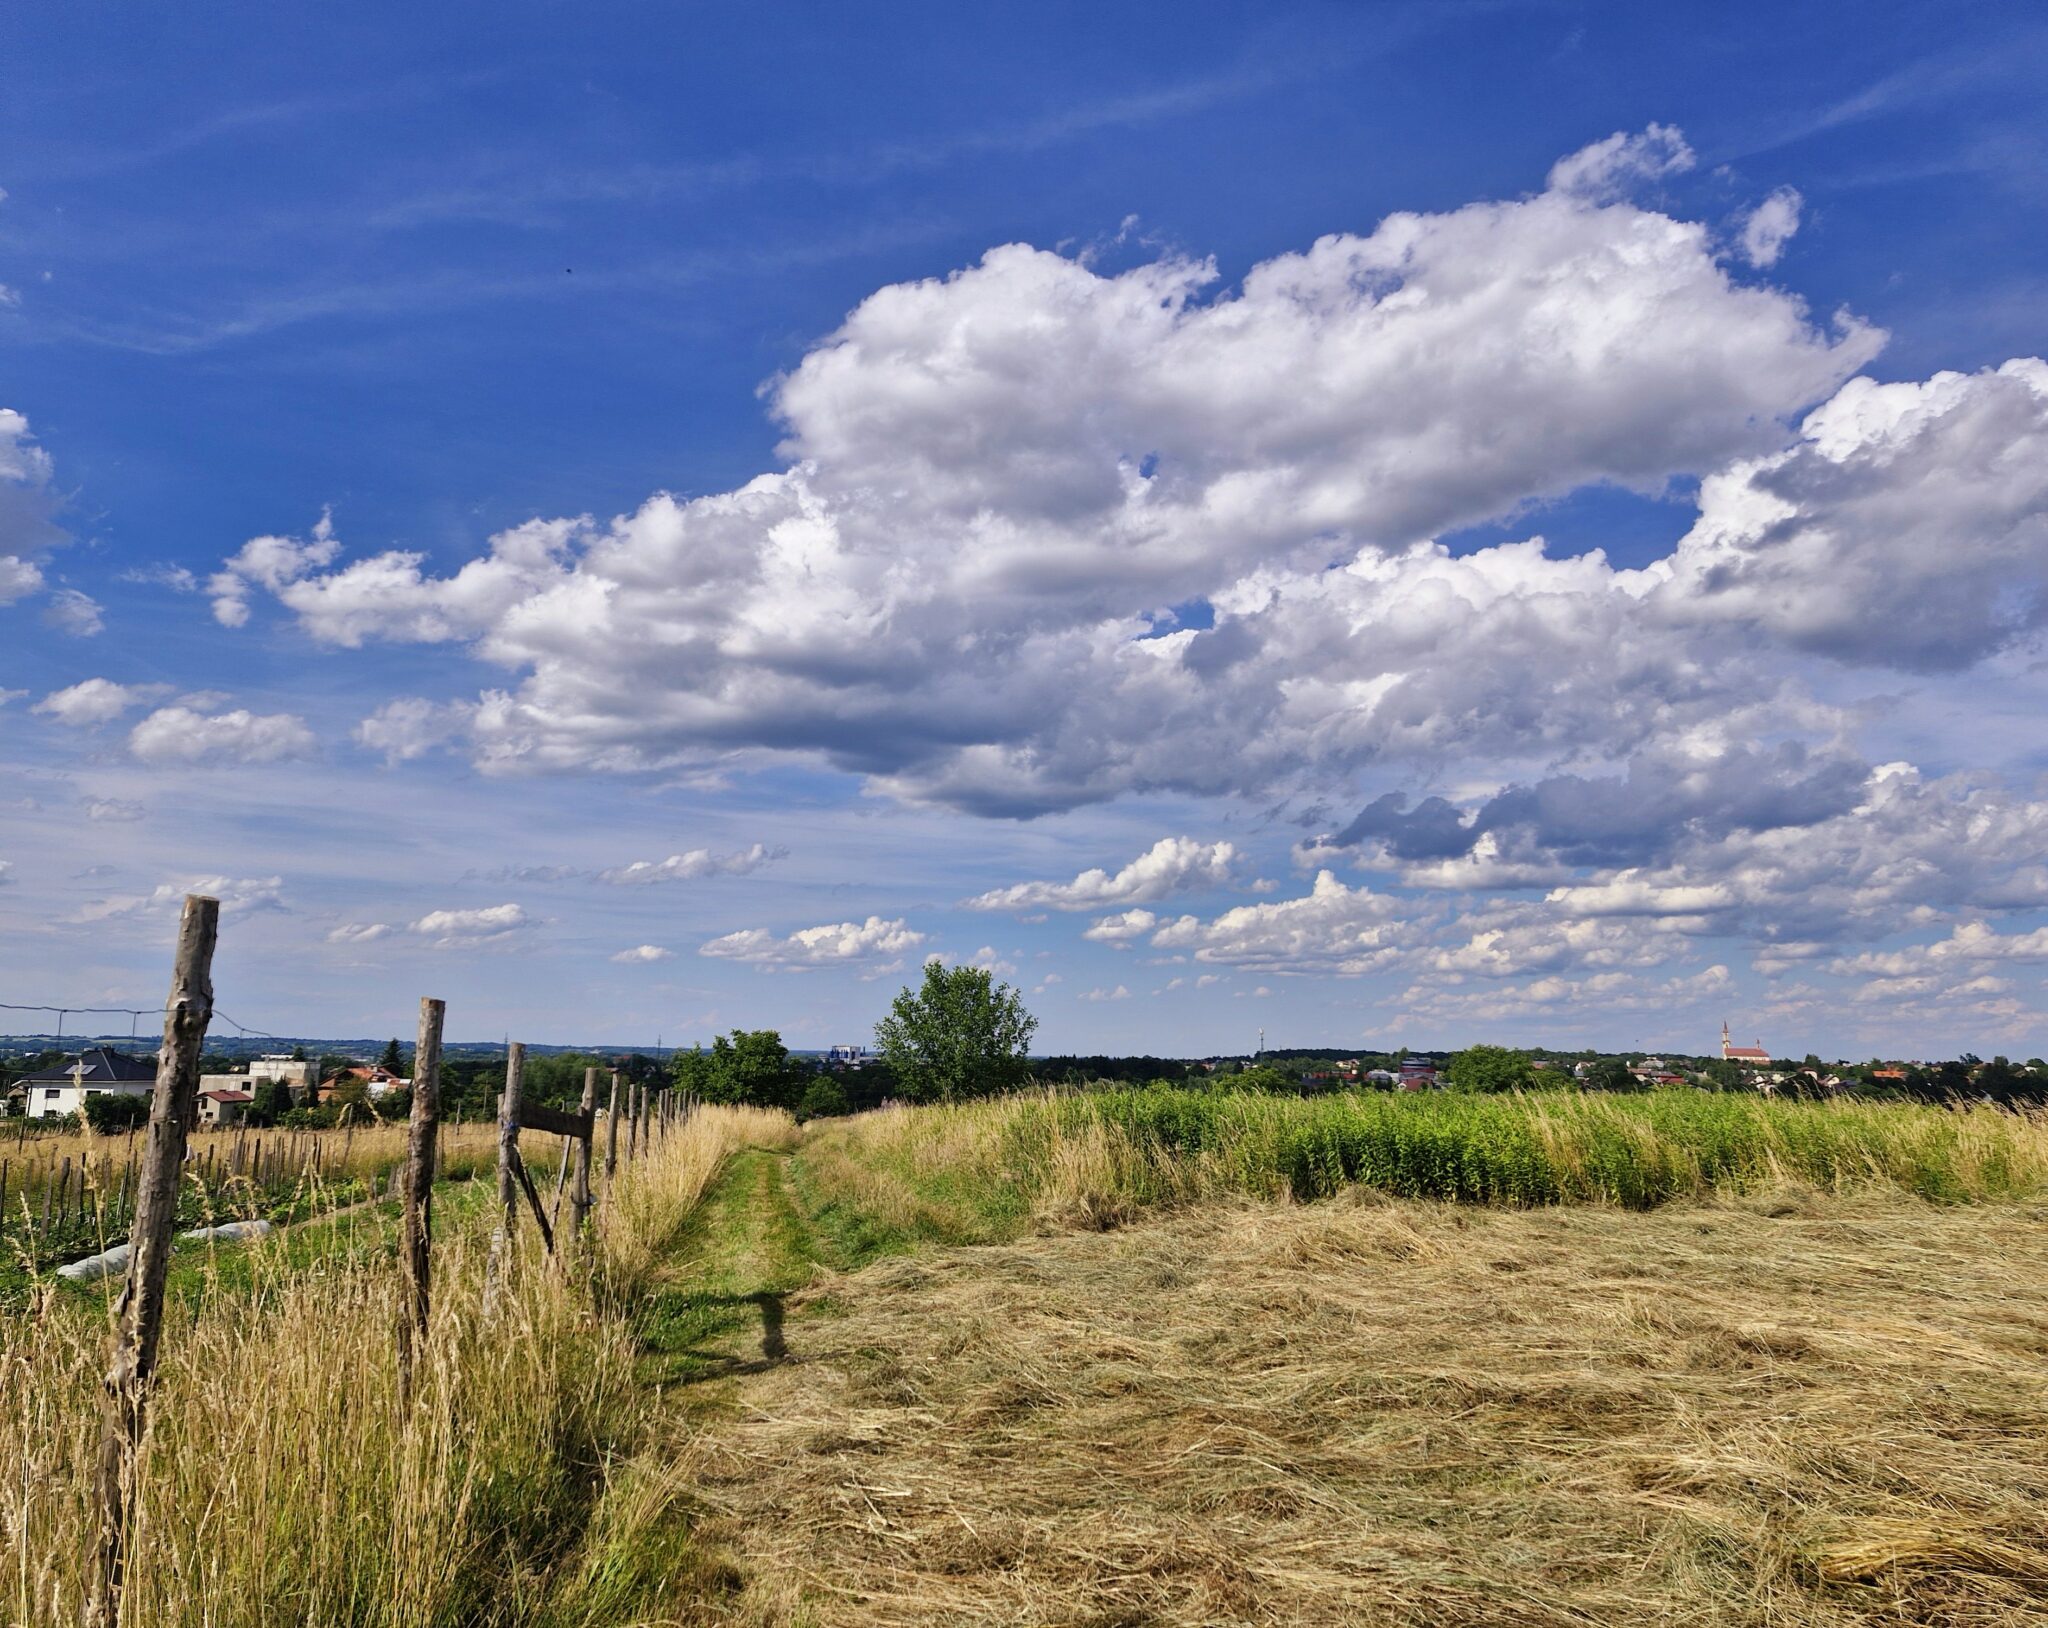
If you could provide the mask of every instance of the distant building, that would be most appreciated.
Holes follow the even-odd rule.
[[[87,1049],[68,1062],[27,1076],[14,1089],[22,1095],[24,1115],[31,1118],[58,1118],[82,1112],[87,1097],[101,1095],[147,1098],[153,1093],[156,1075],[155,1060],[135,1058],[102,1047]]]
[[[318,1092],[318,1063],[311,1060],[295,1059],[286,1054],[267,1054],[250,1061],[237,1073],[202,1075],[200,1084],[202,1094],[210,1091],[241,1092],[252,1096],[257,1086],[271,1081],[288,1087],[296,1104],[308,1104],[316,1099]]]
[[[240,1122],[254,1098],[249,1092],[217,1089],[201,1092],[199,1099],[199,1124],[212,1128],[231,1126]]]
[[[409,1090],[413,1081],[381,1065],[362,1066],[358,1065],[342,1071],[320,1091],[323,1097],[331,1097],[336,1087],[344,1081],[360,1081],[364,1086],[367,1095],[373,1098],[380,1097],[391,1090]]]
[[[877,1055],[865,1046],[847,1044],[831,1045],[826,1054],[827,1067],[834,1069],[858,1069],[879,1060]]]
[[[1417,1090],[1434,1087],[1438,1078],[1438,1071],[1433,1061],[1422,1057],[1410,1056],[1401,1061],[1398,1085],[1405,1090]]]
[[[1760,1040],[1755,1047],[1740,1047],[1731,1044],[1728,1024],[1724,1020],[1721,1053],[1723,1059],[1747,1066],[1767,1066],[1772,1060],[1770,1053],[1762,1047]]]

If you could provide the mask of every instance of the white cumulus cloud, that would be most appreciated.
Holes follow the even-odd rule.
[[[507,903],[489,907],[439,910],[429,913],[411,923],[408,931],[432,941],[435,948],[464,948],[500,943],[535,926],[535,922],[518,903]]]
[[[1029,910],[1039,908],[1066,910],[1102,909],[1114,905],[1156,902],[1178,892],[1228,884],[1239,858],[1235,845],[1225,841],[1205,844],[1186,837],[1167,837],[1113,874],[1099,867],[1082,871],[1071,883],[1029,882],[996,889],[963,901],[964,907],[982,910]]]
[[[1774,265],[1800,225],[1803,199],[1797,190],[1788,186],[1777,189],[1750,213],[1743,224],[1739,246],[1744,258],[1751,266],[1762,268]]]
[[[642,944],[632,948],[620,951],[611,956],[610,960],[616,964],[629,965],[649,964],[672,959],[675,952],[653,944]]]
[[[105,723],[163,693],[165,685],[126,686],[97,677],[49,693],[32,710],[54,717],[58,722],[73,726],[90,726]]]
[[[655,861],[643,860],[598,872],[598,880],[617,885],[640,885],[664,882],[689,881],[724,875],[746,875],[787,856],[788,850],[756,842],[746,849],[717,854],[707,849],[694,849]]]
[[[266,763],[311,754],[314,738],[302,719],[290,714],[256,715],[245,709],[209,715],[184,706],[171,706],[157,710],[136,724],[129,737],[131,752],[142,761],[158,764],[194,764],[214,762]]]
[[[863,922],[844,922],[811,927],[780,937],[764,929],[746,929],[714,938],[700,947],[701,956],[736,960],[767,968],[798,970],[826,966],[854,966],[886,960],[892,962],[925,944],[926,934],[908,928],[904,920],[870,916]]]

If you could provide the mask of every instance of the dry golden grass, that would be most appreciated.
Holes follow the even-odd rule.
[[[1237,1200],[1126,1228],[922,1253],[820,1281],[790,1301],[789,1363],[733,1382],[732,1409],[690,1444],[703,1540],[726,1550],[746,1587],[678,1612],[688,1621],[818,1624],[1417,1624],[1980,1625],[2048,1622],[2048,1218],[2039,1207],[1936,1208],[1897,1195],[1782,1192],[1632,1214],[1597,1206],[1507,1212],[1354,1196],[1311,1207]],[[1070,1197],[1102,1191],[1080,1158]]]
[[[306,1261],[284,1235],[236,1255],[235,1266],[172,1304],[150,1421],[130,1588],[121,1620],[134,1628],[618,1622],[592,1592],[638,1582],[612,1562],[620,1549],[654,1550],[674,1492],[664,1459],[640,1460],[650,1417],[631,1332],[581,1270],[550,1271],[527,1224],[511,1284],[486,1294],[493,1211],[481,1184],[437,1197],[433,1323],[412,1401],[401,1402],[393,1348],[400,1293],[387,1220],[361,1211],[337,1225],[361,1228],[363,1246]],[[0,1623],[39,1625],[78,1622],[95,1532],[89,1508],[107,1324],[97,1303],[49,1291],[30,1314],[0,1322]],[[628,1288],[680,1226],[722,1160],[737,1147],[794,1134],[786,1115],[705,1109],[622,1170],[585,1261],[608,1289]]]

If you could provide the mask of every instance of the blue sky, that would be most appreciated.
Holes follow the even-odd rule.
[[[2046,24],[2025,7],[1501,5],[210,8],[203,22],[135,6],[16,19],[0,78],[0,987],[7,999],[152,1004],[177,893],[207,881],[227,896],[221,1005],[261,1028],[388,1033],[422,992],[449,998],[453,1033],[641,1042],[772,1023],[797,1045],[857,1039],[928,953],[1003,966],[1058,1049],[1242,1050],[1259,1028],[1299,1043],[1449,1045],[1483,1038],[1704,1049],[1724,1018],[1784,1051],[2036,1053],[2047,949],[2039,634],[2048,566],[2043,291]]]

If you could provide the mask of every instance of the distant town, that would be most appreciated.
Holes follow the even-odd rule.
[[[2005,1102],[2048,1098],[2048,1062],[1964,1054],[1954,1059],[1780,1057],[1759,1039],[1740,1044],[1724,1022],[1717,1048],[1700,1054],[1580,1051],[1488,1045],[1437,1051],[1350,1052],[1340,1048],[1279,1048],[1197,1058],[1066,1054],[1031,1058],[1031,1080],[1040,1085],[1211,1083],[1232,1088],[1308,1094],[1342,1090],[1507,1090],[1566,1085],[1607,1092],[1679,1087],[1813,1098],[1840,1096]],[[201,1125],[290,1124],[316,1128],[358,1118],[403,1118],[410,1100],[409,1049],[399,1042],[308,1040],[218,1043],[202,1060],[199,1099]],[[0,1116],[121,1128],[145,1118],[155,1078],[155,1052],[137,1037],[0,1036]],[[569,1095],[581,1068],[596,1060],[634,1080],[666,1079],[699,1049],[529,1046],[540,1096]],[[813,1051],[781,1050],[790,1071],[843,1081],[831,1100],[853,1110],[891,1098],[888,1063],[872,1046],[848,1043]],[[454,1116],[488,1113],[490,1096],[502,1081],[503,1043],[471,1042],[446,1046],[447,1093]]]

